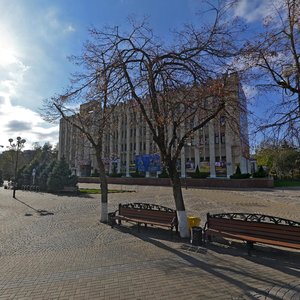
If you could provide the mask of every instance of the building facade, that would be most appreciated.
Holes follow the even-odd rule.
[[[230,105],[231,115],[235,117],[229,121],[224,111],[195,133],[186,143],[178,160],[178,169],[182,177],[188,176],[189,172],[194,172],[197,166],[202,171],[210,173],[210,177],[228,177],[234,173],[237,165],[241,168],[242,173],[250,173],[249,154],[248,127],[246,103],[246,98],[239,82],[236,78],[231,83],[231,96],[234,100]],[[132,101],[121,103],[116,106],[111,116],[113,126],[104,137],[103,157],[105,162],[107,173],[121,173],[128,177],[137,169],[136,158],[151,155],[159,155],[158,149],[152,138],[150,130],[140,112],[132,109]],[[97,173],[97,163],[94,150],[83,134],[66,120],[60,119],[59,146],[59,157],[65,157],[73,171],[79,176],[89,176]],[[92,103],[81,105],[79,114],[91,109]],[[145,177],[156,176],[159,171],[146,170]],[[70,117],[75,119],[75,115]],[[93,114],[93,110],[89,111]]]

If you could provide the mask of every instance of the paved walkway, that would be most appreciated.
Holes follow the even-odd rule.
[[[12,199],[12,191],[0,189],[0,299],[277,299],[300,299],[300,253],[258,245],[252,256],[248,256],[245,246],[235,242],[230,245],[214,243],[207,248],[191,248],[188,243],[177,238],[170,240],[170,234],[164,230],[152,229],[137,231],[135,227],[126,226],[114,229],[98,222],[99,212],[99,196],[74,197],[17,191],[17,200]],[[225,190],[189,189],[184,191],[186,207],[189,214],[201,216],[203,225],[207,211],[214,213],[230,211],[265,213],[300,221],[300,191],[276,189],[272,190]],[[151,202],[174,207],[171,190],[165,187],[115,186],[113,188],[133,191],[109,195],[109,210],[113,211],[120,202]],[[52,214],[41,216],[37,210],[43,210]]]

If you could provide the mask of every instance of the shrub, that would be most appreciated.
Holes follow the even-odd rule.
[[[2,187],[4,182],[2,174],[2,170],[0,170],[0,187]]]
[[[199,172],[199,174],[195,175],[195,173],[190,174],[192,178],[206,178],[210,176],[210,172]]]
[[[268,176],[268,174],[263,168],[263,166],[259,166],[259,167],[258,171],[253,173],[253,177],[256,178],[263,178]]]
[[[165,167],[164,167],[161,173],[161,174],[158,175],[159,178],[169,178],[169,175]]]
[[[133,173],[130,173],[130,176],[134,178],[144,178],[145,176],[145,174],[138,171],[137,171]]]
[[[122,177],[123,174],[121,173],[113,173],[109,174],[109,177]]]
[[[234,174],[229,177],[232,179],[246,179],[251,177],[251,174],[247,173],[242,174],[240,168],[240,167],[238,164],[236,170]]]
[[[242,174],[240,168],[240,167],[241,166],[237,165],[235,173],[235,175],[241,175]]]
[[[198,165],[197,166],[195,172],[188,174],[193,178],[205,178],[209,177],[210,173],[208,172],[200,172]]]
[[[99,177],[99,173],[97,169],[94,169],[94,171],[91,175],[91,177]]]
[[[232,179],[246,179],[251,177],[251,174],[247,173],[243,173],[245,174],[234,174],[229,177]]]

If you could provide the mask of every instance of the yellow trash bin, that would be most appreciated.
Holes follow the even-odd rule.
[[[196,227],[199,226],[200,222],[201,221],[199,217],[191,216],[186,217],[188,218],[188,223],[189,229],[190,231],[192,227]]]

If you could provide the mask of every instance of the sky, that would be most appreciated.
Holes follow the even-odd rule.
[[[1,13],[0,24],[0,145],[4,147],[0,151],[5,149],[9,145],[8,138],[15,139],[19,136],[26,139],[26,149],[31,149],[33,143],[37,142],[43,145],[46,141],[55,146],[58,142],[58,124],[50,124],[41,119],[40,112],[43,104],[43,100],[60,93],[67,87],[71,73],[75,71],[75,67],[66,58],[71,55],[79,55],[83,44],[88,38],[88,29],[92,26],[99,28],[116,25],[125,30],[128,17],[133,16],[137,18],[147,17],[156,34],[163,39],[167,39],[171,36],[169,31],[180,28],[184,23],[192,22],[196,24],[200,22],[197,12],[202,8],[202,0],[40,0],[0,0],[0,9]],[[240,17],[250,26],[254,26],[259,23],[268,11],[271,0],[239,0],[232,14]],[[246,94],[251,98],[256,94],[255,89],[245,85]]]

